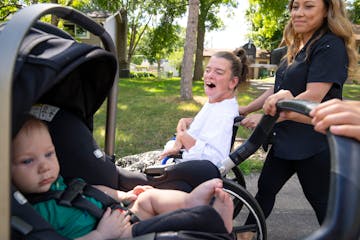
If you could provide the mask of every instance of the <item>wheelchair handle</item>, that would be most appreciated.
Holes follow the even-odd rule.
[[[225,171],[225,174],[233,167],[238,165],[244,161],[255,152],[259,149],[259,148],[265,141],[271,132],[281,111],[292,111],[309,116],[310,111],[317,105],[317,103],[301,100],[282,100],[277,103],[277,113],[274,117],[269,115],[265,115],[261,118],[260,122],[254,130],[250,137],[240,146],[229,155],[229,159],[234,163],[229,162],[229,160],[225,161],[226,162],[226,169],[221,169],[221,171]]]
[[[246,117],[244,115],[240,115],[234,118],[234,126],[238,126],[236,127],[240,126],[240,122]]]

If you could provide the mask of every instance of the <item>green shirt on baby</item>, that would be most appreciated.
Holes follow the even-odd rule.
[[[58,233],[63,236],[72,239],[77,238],[87,234],[96,228],[98,222],[97,218],[91,215],[86,211],[73,207],[62,206],[57,204],[56,200],[52,199],[47,201],[41,202],[33,205],[36,211],[48,222],[49,222]],[[50,190],[63,190],[67,188],[67,186],[64,182],[63,178],[60,175],[57,180],[51,185]],[[98,201],[90,197],[85,197],[90,201],[95,204],[100,208],[102,208],[102,204]]]

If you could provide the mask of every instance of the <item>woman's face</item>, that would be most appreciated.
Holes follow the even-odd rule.
[[[302,34],[304,43],[305,42],[310,39],[310,38],[315,31],[320,28],[324,21],[327,15],[327,10],[323,0],[294,0],[291,9],[291,20],[295,33]]]
[[[238,78],[233,76],[231,69],[231,65],[230,61],[224,58],[212,56],[214,57],[211,57],[207,66],[204,73],[204,86],[205,94],[208,96],[210,104],[211,103],[219,102],[233,97],[234,91],[238,81]]]

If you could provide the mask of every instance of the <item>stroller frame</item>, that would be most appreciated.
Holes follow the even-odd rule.
[[[12,53],[19,51],[22,41],[30,27],[41,17],[47,14],[54,14],[62,18],[73,22],[83,27],[101,39],[104,49],[116,55],[116,49],[110,35],[100,26],[95,24],[79,12],[71,8],[67,8],[56,4],[43,4],[36,6],[30,6],[22,10],[22,17],[15,14],[4,29],[0,37],[0,46],[6,46],[2,51],[2,56],[8,56],[7,61],[3,61],[0,65],[0,100],[2,104],[2,110],[3,114],[0,114],[1,129],[0,140],[0,159],[10,159],[11,133],[12,126],[11,121],[11,108],[13,72],[14,72],[17,55]],[[116,103],[117,91],[117,82],[116,80],[108,96],[106,127],[105,144],[105,151],[109,156],[113,156],[114,152],[115,134]],[[10,219],[10,205],[8,192],[10,192],[10,175],[9,171],[4,171],[0,176],[0,188],[4,190],[0,194],[0,206],[2,219]],[[0,231],[5,239],[9,239],[10,235],[9,231],[10,225],[10,221],[0,221]],[[0,165],[1,169],[10,169],[9,161],[0,161]],[[115,79],[118,80],[118,69],[116,69]],[[24,22],[22,19],[28,19]],[[15,26],[17,30],[14,32]]]

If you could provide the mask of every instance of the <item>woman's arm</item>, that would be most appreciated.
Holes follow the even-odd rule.
[[[274,93],[274,88],[273,86],[267,90],[261,94],[261,95],[246,106],[239,106],[239,114],[242,115],[246,116],[247,115],[250,113],[254,112],[261,109],[262,108],[265,101],[268,97]]]
[[[239,114],[245,116],[247,116],[241,121],[241,125],[248,128],[255,128],[259,122],[262,116],[262,114],[252,114],[248,115],[248,114],[256,111],[261,109],[262,108],[265,101],[269,96],[273,94],[274,90],[274,87],[272,87],[267,90],[261,95],[246,106],[239,106]]]
[[[176,130],[178,132],[184,131],[189,128],[190,125],[193,120],[193,118],[181,118],[178,122],[178,124]]]
[[[300,99],[307,100],[320,103],[330,89],[333,83],[319,82],[309,83],[308,82],[306,91],[303,92],[295,97],[291,93],[290,91],[286,90],[282,90],[268,97],[265,102],[263,108],[265,113],[274,116],[277,110],[276,104],[279,100],[294,99]],[[311,119],[301,114],[289,111],[282,111],[280,114],[279,121],[290,120],[308,124],[311,124]]]
[[[188,129],[193,120],[193,118],[181,118],[178,123],[177,127],[176,140],[176,145],[178,149],[176,150],[180,150],[180,148],[190,149],[196,143],[196,139],[195,139],[187,133],[187,129]]]

